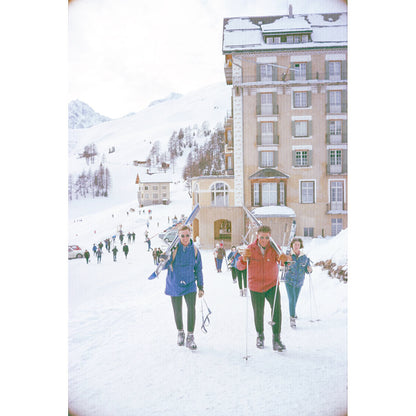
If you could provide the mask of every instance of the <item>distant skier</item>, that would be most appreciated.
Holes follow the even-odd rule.
[[[291,243],[291,254],[292,260],[285,275],[285,284],[289,302],[290,321],[290,325],[292,328],[296,328],[296,306],[299,295],[304,282],[306,272],[311,273],[312,271],[310,259],[300,250],[303,248],[303,242],[301,238],[294,238]]]
[[[214,255],[216,264],[217,272],[222,272],[222,263],[225,256],[226,258],[226,253],[222,243],[218,244],[218,242],[214,251]]]
[[[102,249],[99,247],[97,250],[96,254],[97,258],[97,264],[100,263],[101,263]]]
[[[125,242],[122,249],[125,255],[126,260],[127,259],[128,251],[129,253],[129,248],[127,244]]]
[[[86,260],[87,265],[89,262],[90,254],[88,250],[86,249],[84,253],[84,256]]]
[[[96,256],[97,246],[95,244],[95,242],[92,248],[92,250]]]
[[[136,235],[133,231],[132,235],[133,243],[135,242],[135,235]]]
[[[154,248],[153,251],[153,256],[154,264],[157,265],[158,263],[158,249]]]
[[[149,237],[146,237],[146,242],[148,245],[148,251],[152,250],[151,249],[151,241]]]
[[[112,248],[113,257],[113,261],[116,262],[117,260],[117,254],[118,250],[116,246],[114,246],[113,250]]]
[[[127,234],[128,239],[128,243],[131,243],[131,234],[129,231]]]

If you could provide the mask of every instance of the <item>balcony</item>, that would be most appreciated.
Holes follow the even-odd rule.
[[[347,173],[347,168],[346,164],[327,164],[327,174],[330,175],[342,175]]]
[[[347,212],[347,203],[342,201],[330,201],[332,202],[326,204],[326,214],[346,214]]]
[[[326,106],[326,113],[328,114],[332,114],[347,113],[347,103],[335,104],[327,103]]]
[[[256,145],[259,146],[263,146],[278,145],[279,143],[279,136],[277,135],[270,136],[264,137],[260,135],[257,135],[256,138]]]
[[[336,145],[337,144],[346,144],[347,142],[347,135],[346,133],[338,134],[332,134],[328,133],[327,135],[326,133],[326,144]]]

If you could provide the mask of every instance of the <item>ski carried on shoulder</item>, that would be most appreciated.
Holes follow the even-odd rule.
[[[257,230],[259,227],[263,225],[261,221],[256,218],[254,214],[250,211],[243,205],[243,208],[250,221],[252,226]],[[270,237],[270,243],[271,247],[275,250],[277,254],[281,255],[283,252],[282,248],[277,244],[271,236]]]
[[[291,249],[291,244],[293,239],[294,239],[296,232],[296,222],[297,221],[293,220],[289,236],[288,245],[286,249],[286,255],[290,255]],[[282,272],[281,278],[280,281],[283,282],[285,281],[285,277],[288,269],[288,263],[285,263],[285,266]]]
[[[147,279],[151,280],[155,279],[165,267],[166,263],[169,261],[172,252],[175,247],[178,243],[180,238],[178,234],[170,244],[168,247],[160,257],[160,261],[156,269]],[[198,203],[194,208],[191,213],[185,221],[184,225],[190,225],[193,221],[199,212],[200,207]]]

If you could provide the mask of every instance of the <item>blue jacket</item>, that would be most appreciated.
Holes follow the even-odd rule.
[[[231,251],[227,257],[228,261],[231,261],[230,266],[230,267],[235,268],[237,268],[237,263],[239,256],[240,258],[240,253]],[[234,259],[233,257],[234,255]]]
[[[286,283],[291,285],[295,287],[300,287],[304,284],[305,274],[307,271],[307,267],[310,266],[310,259],[305,255],[301,252],[299,256],[298,256],[292,251],[291,255],[292,261],[289,266],[285,276]]]
[[[197,291],[197,287],[203,290],[203,279],[201,255],[198,249],[196,257],[193,243],[191,239],[189,246],[183,246],[179,241],[175,258],[172,264],[172,258],[167,262],[166,267],[168,271],[166,279],[166,285],[165,294],[171,296],[182,296]]]

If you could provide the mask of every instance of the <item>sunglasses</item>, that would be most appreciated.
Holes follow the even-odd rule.
[[[259,239],[263,239],[268,240],[271,238],[268,236],[260,236]]]
[[[188,237],[186,238],[190,237],[190,234],[181,234],[180,237],[183,238]]]

